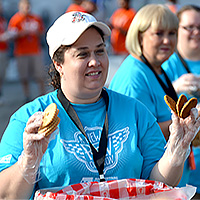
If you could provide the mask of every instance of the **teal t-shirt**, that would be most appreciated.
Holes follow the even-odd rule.
[[[171,119],[171,111],[165,102],[164,99],[165,92],[164,91],[154,74],[148,66],[139,60],[130,55],[124,60],[124,61],[121,65],[111,81],[109,88],[110,89],[117,92],[137,99],[143,103],[151,112],[156,118],[158,122],[163,122],[167,121]],[[160,77],[166,85],[166,81],[163,73]]]
[[[59,110],[58,116],[61,120],[58,127],[59,131],[54,140],[51,140],[40,166],[40,175],[39,180],[35,185],[35,190],[39,189],[55,187],[61,187],[82,182],[99,180],[99,175],[94,163],[92,153],[88,142],[83,135],[71,120],[61,104],[57,97],[57,90],[44,96],[38,98],[22,107],[12,115],[9,123],[0,143],[0,171],[14,164],[18,159],[23,149],[23,132],[29,117],[37,111],[42,111],[52,102],[56,103]],[[104,167],[105,180],[109,180],[129,178],[133,178],[148,179],[151,171],[154,166],[164,153],[165,140],[154,116],[149,112],[145,106],[135,99],[114,92],[107,89],[109,97],[108,116],[108,125],[109,129],[108,138],[107,150]],[[94,147],[98,149],[101,132],[104,123],[106,108],[103,98],[95,103],[82,105],[72,104],[77,113],[88,137]]]

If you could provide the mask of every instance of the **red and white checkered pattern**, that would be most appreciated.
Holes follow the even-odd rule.
[[[128,199],[160,199],[162,194],[162,200],[165,195],[165,199],[168,199],[166,195],[170,197],[169,199],[180,200],[187,200],[188,196],[184,192],[180,192],[178,188],[177,189],[173,189],[169,187],[163,183],[155,181],[136,179],[124,179],[120,180],[115,180],[103,182],[95,182],[83,183],[71,185],[57,192],[48,191],[48,192],[37,191],[35,196],[35,200],[44,200],[48,199],[49,200],[57,199],[75,200],[73,199],[80,200],[110,200],[117,199],[121,200]],[[163,192],[165,194],[163,197]]]

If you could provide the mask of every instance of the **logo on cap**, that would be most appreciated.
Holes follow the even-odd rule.
[[[73,16],[72,21],[72,23],[84,21],[85,19],[85,15],[80,13],[81,12],[77,12],[72,15]]]

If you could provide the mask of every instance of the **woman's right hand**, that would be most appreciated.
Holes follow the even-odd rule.
[[[21,155],[18,160],[18,163],[20,167],[22,173],[25,179],[28,183],[32,184],[36,181],[35,179],[39,168],[40,162],[47,148],[49,143],[50,135],[47,137],[45,137],[45,134],[38,134],[38,128],[41,126],[43,117],[43,112],[37,112],[30,117],[26,125],[25,132],[24,130],[23,137],[23,145],[24,149]]]

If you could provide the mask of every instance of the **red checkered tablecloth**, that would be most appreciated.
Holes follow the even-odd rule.
[[[193,186],[182,188],[173,188],[169,187],[163,183],[155,181],[138,179],[124,179],[120,180],[115,180],[103,182],[92,182],[76,184],[68,186],[60,190],[50,189],[41,190],[36,192],[34,200],[49,200],[58,199],[75,200],[73,199],[82,200],[97,200],[102,199],[100,200],[127,199],[163,199],[186,200],[191,198],[194,194],[196,190]]]

